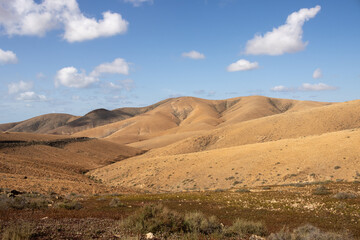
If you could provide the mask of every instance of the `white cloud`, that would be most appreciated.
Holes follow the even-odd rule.
[[[27,91],[29,92],[24,92],[19,94],[19,96],[15,99],[22,101],[43,101],[47,100],[46,96],[44,95],[39,95],[32,91]]]
[[[327,85],[327,84],[322,83],[312,84],[308,83],[304,83],[299,89],[299,90],[304,91],[322,91],[331,90],[335,90],[338,88],[336,87]]]
[[[94,69],[90,74],[86,74],[85,70],[80,71],[74,67],[67,67],[60,69],[57,73],[55,77],[55,86],[57,87],[61,85],[68,87],[75,88],[84,88],[96,82],[98,82],[100,77],[104,74],[121,74],[128,75],[129,71],[129,65],[124,59],[118,58],[113,61],[114,62],[109,63],[105,63],[101,64],[94,68]],[[113,83],[108,86],[114,88],[117,86]],[[128,82],[124,85],[128,86]],[[123,80],[126,81],[128,80]]]
[[[92,76],[88,76],[85,71],[80,72],[74,67],[67,67],[60,69],[57,73],[55,79],[55,86],[59,86],[62,85],[67,87],[76,88],[82,88],[86,87],[95,82],[99,81],[100,80],[96,77]]]
[[[103,63],[96,67],[92,73],[93,75],[98,76],[103,73],[117,74],[121,74],[128,75],[129,73],[129,65],[125,60],[121,58],[118,58],[113,61],[114,62],[108,63]]]
[[[64,39],[70,42],[79,42],[87,40],[95,39],[95,38],[112,36],[118,34],[124,33],[127,31],[128,23],[127,21],[123,19],[121,15],[116,13],[112,13],[108,11],[108,12],[103,13],[103,19],[99,21],[93,18],[88,18],[83,15],[72,17],[66,22],[65,26],[65,30]]]
[[[5,33],[10,36],[15,35],[21,35],[44,36],[49,31],[56,29],[60,29],[64,28],[65,32],[63,38],[70,42],[83,41],[101,37],[106,37],[126,32],[128,26],[128,22],[122,18],[120,14],[108,12],[103,13],[103,19],[99,20],[86,17],[80,10],[76,0],[44,0],[40,3],[37,3],[33,0],[0,0],[0,24],[3,28]]]
[[[5,51],[1,49],[0,50],[0,64],[14,64],[18,62],[18,61],[17,57],[15,53],[11,51]]]
[[[271,87],[271,91],[276,92],[289,92],[294,90],[294,89],[286,87],[282,85],[278,85],[280,86],[276,86],[272,88]]]
[[[132,6],[138,7],[142,5],[142,4],[147,2],[152,4],[153,2],[153,0],[124,0],[124,2],[130,3],[134,5]]]
[[[259,66],[257,62],[250,62],[244,59],[241,59],[236,62],[231,64],[227,67],[227,71],[230,72],[241,71],[245,71],[255,69],[257,69]]]
[[[182,57],[187,58],[199,60],[197,59],[205,59],[205,55],[196,51],[189,51],[191,52],[186,52],[182,53]]]
[[[318,68],[313,72],[313,76],[311,76],[315,79],[318,79],[323,77],[322,70],[319,68]]]
[[[294,12],[288,16],[285,24],[274,29],[270,32],[265,33],[263,36],[259,35],[255,35],[255,37],[247,42],[245,50],[245,54],[261,55],[259,54],[274,55],[281,55],[285,53],[292,53],[304,50],[308,42],[302,42],[303,29],[302,28],[305,22],[312,18],[314,18],[321,8],[320,6],[317,6],[309,9],[307,8],[300,9],[298,12]]]
[[[17,83],[12,83],[8,84],[8,93],[11,94],[15,94],[21,92],[29,91],[33,87],[33,83],[31,82],[27,82],[21,81]]]

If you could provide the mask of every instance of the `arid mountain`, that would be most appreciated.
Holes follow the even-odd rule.
[[[97,139],[70,138],[67,136],[43,135],[30,133],[0,133],[0,175],[2,188],[15,189],[22,191],[26,191],[49,192],[54,191],[58,193],[68,193],[72,192],[89,193],[103,192],[110,190],[101,184],[95,182],[84,175],[85,172],[143,153],[142,151],[129,147]]]
[[[77,118],[75,116],[67,114],[47,114],[29,119],[21,122],[15,123],[4,124],[0,124],[0,128],[2,131],[15,132],[19,132],[42,133],[46,133],[52,130],[62,126],[73,120]]]
[[[191,97],[184,97],[172,99],[165,101],[152,110],[140,115],[121,121],[99,127],[76,133],[75,136],[81,136],[101,138],[105,138],[110,141],[123,144],[129,144],[133,143],[135,147],[147,149],[162,147],[185,138],[203,133],[205,131],[213,130],[238,123],[250,120],[287,112],[294,112],[315,107],[327,105],[328,103],[311,102],[269,98],[260,96],[253,96],[223,100],[208,100]]]
[[[0,124],[0,131],[15,132],[26,132],[33,133],[52,134],[69,135],[81,131],[123,120],[149,111],[169,100],[166,100],[146,107],[134,108],[121,108],[110,111],[105,109],[100,109],[94,110],[81,117],[79,117],[67,114],[47,114],[32,118],[21,122],[2,124]]]
[[[140,108],[123,108],[110,111],[103,109],[94,110],[82,117],[76,117],[69,115],[45,115],[18,123],[0,125],[0,128],[9,132],[0,134],[0,141],[6,146],[0,149],[0,172],[4,177],[6,186],[16,186],[17,182],[24,189],[30,178],[43,189],[48,189],[55,184],[58,192],[65,186],[71,186],[72,190],[78,192],[83,188],[87,191],[100,192],[100,188],[110,189],[116,187],[156,192],[236,188],[277,184],[287,184],[329,180],[336,181],[351,181],[360,179],[360,154],[359,150],[360,138],[360,100],[341,103],[328,103],[271,98],[259,96],[251,96],[222,100],[208,100],[190,97],[168,99],[148,107]],[[13,129],[26,129],[35,133],[14,133]],[[37,132],[47,130],[48,133],[64,134],[62,135],[42,135]],[[80,174],[89,171],[86,175]]]

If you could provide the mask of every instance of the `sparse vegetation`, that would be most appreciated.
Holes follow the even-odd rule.
[[[322,185],[318,187],[313,191],[314,196],[315,195],[327,195],[331,194],[331,191],[323,185]]]
[[[256,222],[242,219],[236,219],[236,220],[233,224],[233,225],[225,229],[225,236],[231,237],[235,237],[244,238],[245,236],[249,236],[253,234],[256,235],[261,236],[265,236],[267,233],[266,227],[260,222]]]
[[[357,198],[357,195],[353,193],[347,192],[340,192],[336,193],[334,196],[333,194],[333,198],[340,199],[352,199]]]
[[[352,239],[348,236],[344,234],[338,234],[330,232],[324,232],[317,228],[311,225],[307,224],[307,225],[302,226],[295,229],[291,232],[288,228],[284,228],[280,231],[276,233],[272,233],[269,237],[268,239],[271,240],[325,240],[348,240]]]
[[[33,231],[34,226],[29,223],[16,223],[12,225],[11,225],[5,229],[3,233],[2,240],[24,240],[31,239],[31,238],[34,233],[34,229]]]
[[[63,208],[67,210],[78,210],[84,207],[83,206],[80,202],[79,202],[75,200],[65,200],[67,201],[57,203],[57,207],[59,208]]]

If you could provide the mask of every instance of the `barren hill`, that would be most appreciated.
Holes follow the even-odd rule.
[[[73,191],[98,191],[102,188],[120,187],[159,192],[167,191],[200,190],[223,188],[240,188],[246,186],[255,186],[331,180],[336,181],[352,181],[360,178],[360,129],[360,100],[341,103],[328,103],[271,98],[259,96],[252,96],[220,100],[209,100],[191,97],[185,97],[169,99],[144,108],[123,108],[110,111],[105,109],[94,110],[82,117],[66,116],[61,115],[63,125],[54,128],[56,121],[38,119],[51,119],[57,115],[46,115],[16,124],[0,125],[1,129],[15,129],[21,125],[36,131],[48,129],[51,133],[63,134],[76,133],[71,135],[42,135],[35,133],[14,133],[0,134],[0,141],[7,142],[0,150],[1,163],[0,168],[6,186],[19,186],[23,187],[33,179],[32,185],[35,190],[39,185],[42,190],[50,189],[52,185],[57,186],[57,192],[69,185]],[[47,123],[33,127],[34,122]],[[106,185],[96,185],[93,179]],[[87,177],[81,174],[90,170]],[[149,150],[146,154],[140,149]]]
[[[76,133],[75,136],[81,136],[101,138],[106,138],[107,140],[123,144],[128,144],[133,143],[137,147],[148,149],[164,146],[191,136],[197,135],[203,132],[250,120],[287,112],[292,112],[327,105],[328,103],[311,102],[269,98],[260,96],[251,96],[224,100],[208,100],[191,97],[184,97],[171,99],[160,104],[155,108],[143,114],[121,121],[99,127]]]
[[[285,139],[271,142],[250,144],[246,145],[187,154],[183,154],[151,157],[145,155],[125,160],[90,172],[89,175],[101,180],[106,184],[113,186],[122,186],[138,188],[154,192],[197,190],[214,190],[218,189],[241,188],[248,186],[252,186],[305,183],[309,182],[330,180],[335,181],[352,181],[360,179],[360,129],[354,129],[295,139]]]
[[[110,111],[105,109],[97,109],[90,112],[83,116],[75,116],[67,114],[47,114],[36,117],[20,122],[0,124],[0,131],[17,132],[42,133],[45,134],[64,134],[69,135],[84,130],[123,120],[146,112],[165,102],[163,101],[146,107],[134,108],[121,108]]]
[[[26,191],[30,191],[47,192],[54,191],[58,193],[67,192],[80,192],[82,193],[103,192],[110,189],[100,184],[95,182],[84,175],[85,172],[97,168],[143,153],[143,151],[102,140],[92,139],[76,139],[63,136],[47,135],[23,133],[0,133],[0,169],[1,187]]]

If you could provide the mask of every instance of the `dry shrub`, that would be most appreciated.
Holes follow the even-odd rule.
[[[295,229],[291,232],[287,228],[283,228],[282,230],[277,233],[273,233],[269,236],[268,240],[350,240],[351,238],[345,234],[340,234],[329,232],[324,232],[317,228],[309,224],[306,225],[302,226],[301,226]]]
[[[319,187],[314,190],[313,193],[315,195],[327,195],[331,194],[331,191],[323,185]]]
[[[207,235],[221,230],[221,225],[217,218],[214,216],[209,217],[211,218],[207,218],[203,213],[199,212],[190,212],[185,215],[184,222],[186,227],[186,231],[188,232],[195,233],[202,233]]]
[[[265,226],[260,222],[255,222],[242,219],[237,219],[233,224],[233,225],[225,229],[225,235],[228,236],[234,236],[243,237],[254,234],[255,235],[261,236],[265,236],[267,234],[267,230]]]
[[[4,230],[2,240],[26,240],[31,238],[34,233],[33,228],[34,230],[34,226],[29,223],[23,223],[19,224],[15,224],[11,225]]]
[[[114,198],[109,202],[109,206],[114,208],[126,206],[117,198]]]
[[[352,199],[357,198],[357,195],[353,193],[345,192],[340,192],[336,193],[333,197],[333,198],[341,200],[339,199]]]
[[[69,210],[78,210],[84,207],[82,205],[80,202],[76,201],[63,201],[65,202],[61,202],[57,204],[57,207],[62,208]]]
[[[123,228],[129,229],[138,233],[145,233],[149,232],[156,233],[160,233],[164,234],[169,233],[184,232],[184,220],[182,216],[176,212],[170,210],[162,205],[147,205],[123,221],[121,224]]]

